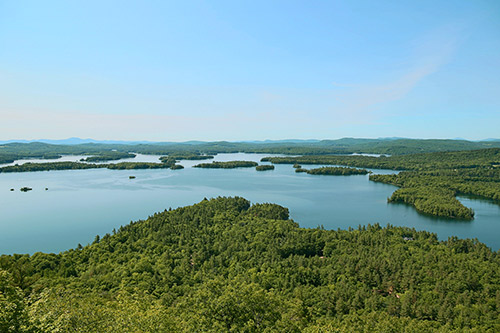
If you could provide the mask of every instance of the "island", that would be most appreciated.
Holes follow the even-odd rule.
[[[273,165],[260,165],[256,166],[256,171],[265,171],[274,170],[275,168],[275,166]]]
[[[110,152],[105,152],[99,153],[95,155],[80,159],[80,161],[85,162],[103,162],[117,160],[129,158],[135,158],[136,154],[126,152],[112,151],[108,151]]]
[[[198,160],[213,159],[214,157],[213,155],[201,154],[197,154],[189,152],[174,152],[176,153],[171,153],[166,156],[164,156],[160,157],[160,160],[165,159],[174,159],[178,161],[181,160]]]
[[[372,172],[365,169],[361,169],[346,167],[319,167],[321,168],[310,169],[296,168],[294,172],[305,172],[312,175],[341,175],[343,176],[348,175],[365,175]]]
[[[199,168],[213,168],[220,169],[218,168],[227,169],[240,168],[251,167],[255,167],[259,164],[258,163],[251,161],[235,161],[219,162],[215,162],[215,161],[211,163],[204,163],[198,164],[192,167]]]
[[[46,171],[69,170],[75,170],[92,169],[105,168],[115,170],[151,169],[168,169],[172,167],[172,165],[163,163],[141,162],[125,162],[105,164],[84,163],[78,162],[64,162],[42,163],[33,163],[29,162],[24,164],[2,167],[0,169],[0,173],[23,172]]]

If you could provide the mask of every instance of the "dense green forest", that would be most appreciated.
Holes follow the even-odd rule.
[[[147,169],[164,169],[168,168],[173,169],[177,169],[182,166],[176,165],[175,161],[172,163],[162,163],[140,162],[125,162],[105,164],[86,163],[74,162],[62,162],[40,163],[30,163],[30,162],[20,165],[6,166],[0,168],[0,173],[23,172],[43,171],[62,170],[77,170],[86,169],[105,168],[115,170]]]
[[[136,154],[126,152],[110,151],[108,152],[101,152],[91,156],[81,159],[81,161],[88,162],[103,162],[107,161],[118,160],[128,158],[132,158],[136,157]]]
[[[467,151],[441,152],[390,156],[383,156],[379,157],[367,156],[317,155],[307,156],[285,157],[266,157],[261,160],[275,164],[312,164],[335,165],[344,165],[349,166],[381,169],[404,170],[412,170],[417,171],[424,170],[447,169],[496,168],[500,167],[500,149],[496,148]]]
[[[306,169],[299,167],[295,168],[296,173],[304,172],[308,174],[315,175],[365,175],[371,172],[365,169],[360,169],[345,167],[323,167],[311,169]]]
[[[254,167],[258,166],[258,163],[251,161],[236,161],[218,162],[214,161],[211,163],[203,163],[195,165],[192,167],[199,168],[217,168],[230,169],[244,167]]]
[[[212,159],[215,157],[212,155],[208,155],[198,154],[190,152],[175,152],[177,153],[172,153],[167,156],[168,158],[172,158],[178,160],[199,160]]]
[[[372,225],[351,230],[302,229],[288,217],[288,209],[272,204],[251,204],[243,198],[216,198],[191,206],[157,213],[143,221],[134,222],[102,237],[96,236],[92,244],[57,254],[9,255],[0,256],[0,332],[218,332],[222,331],[239,332],[275,331],[290,332],[350,332],[354,331],[385,332],[445,331],[500,332],[500,256],[478,241],[450,238],[446,241],[438,241],[435,234],[408,228]]]
[[[443,151],[472,150],[484,148],[500,147],[500,141],[493,141],[475,142],[460,140],[382,139],[363,139],[345,138],[337,140],[307,141],[261,142],[228,142],[224,141],[216,142],[159,143],[139,144],[119,144],[91,143],[72,145],[57,145],[38,142],[26,143],[8,143],[0,144],[0,163],[10,163],[17,159],[34,158],[58,158],[62,155],[85,155],[108,154],[114,151],[124,153],[135,152],[133,153],[179,156],[185,156],[180,159],[200,159],[207,154],[212,155],[219,153],[235,153],[239,152],[299,155],[313,155],[367,153],[397,155]]]
[[[466,219],[472,219],[475,214],[472,210],[464,206],[456,199],[456,195],[471,195],[494,200],[500,204],[500,149],[495,148],[470,151],[444,152],[385,157],[353,156],[312,156],[263,158],[273,163],[292,164],[320,164],[343,165],[362,167],[399,170],[410,170],[391,175],[370,175],[370,180],[390,184],[401,187],[387,200],[391,202],[400,202],[412,205],[420,212],[443,217]],[[296,168],[296,172],[309,172],[310,170]]]
[[[273,170],[275,169],[274,165],[259,165],[257,166],[256,167],[256,171],[268,171]]]

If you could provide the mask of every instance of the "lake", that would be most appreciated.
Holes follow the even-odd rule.
[[[387,199],[397,187],[368,181],[368,175],[342,176],[321,176],[295,173],[291,165],[276,165],[273,171],[258,172],[253,168],[227,169],[211,169],[191,168],[196,164],[207,161],[180,161],[186,168],[181,170],[160,169],[156,170],[115,170],[101,169],[15,173],[0,174],[0,254],[47,252],[58,252],[90,243],[97,234],[101,236],[132,221],[144,219],[156,212],[196,203],[206,198],[221,196],[241,196],[255,203],[272,202],[289,208],[291,217],[303,227],[312,228],[322,225],[327,229],[343,229],[376,223],[411,227],[436,233],[443,240],[450,236],[457,236],[461,238],[477,238],[496,251],[500,248],[500,206],[489,201],[470,198],[459,198],[466,206],[475,209],[476,217],[473,221],[460,221],[431,217],[417,213],[414,208],[400,204],[388,204]],[[269,154],[242,154],[218,154],[214,161],[240,160],[258,161]],[[158,161],[159,156],[138,155],[137,159],[127,161]],[[25,185],[34,189],[25,193],[18,190]],[[372,170],[377,173],[394,173],[390,170]]]

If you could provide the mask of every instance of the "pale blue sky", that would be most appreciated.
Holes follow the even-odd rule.
[[[268,1],[0,1],[0,140],[79,137],[101,139],[169,141],[200,140],[252,140],[256,139],[372,137],[455,138],[480,139],[500,136],[500,1]]]

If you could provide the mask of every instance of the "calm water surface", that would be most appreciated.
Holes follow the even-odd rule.
[[[78,243],[85,245],[93,240],[96,234],[102,235],[134,220],[145,219],[155,212],[199,202],[205,197],[228,196],[242,196],[253,202],[272,202],[290,208],[291,217],[303,227],[315,227],[322,225],[328,229],[345,229],[371,223],[389,224],[412,227],[437,233],[441,240],[453,235],[463,238],[477,238],[496,251],[500,248],[500,206],[488,201],[465,198],[459,198],[465,205],[474,209],[476,213],[475,220],[466,222],[436,218],[419,214],[410,206],[387,203],[387,199],[396,188],[390,185],[370,182],[367,175],[345,176],[317,176],[295,173],[291,165],[277,165],[274,171],[257,172],[254,168],[226,169],[197,169],[190,166],[206,161],[182,161],[183,170],[115,170],[101,169],[0,174],[0,253],[14,253],[57,252],[76,247]],[[259,161],[261,157],[270,155],[252,154],[218,154],[215,159],[219,161],[236,160],[250,160]],[[139,155],[139,161],[157,161],[158,156]],[[18,190],[24,186],[32,187],[32,191],[24,193]],[[379,173],[392,173],[387,170],[373,170]],[[128,179],[133,174],[137,179]]]

